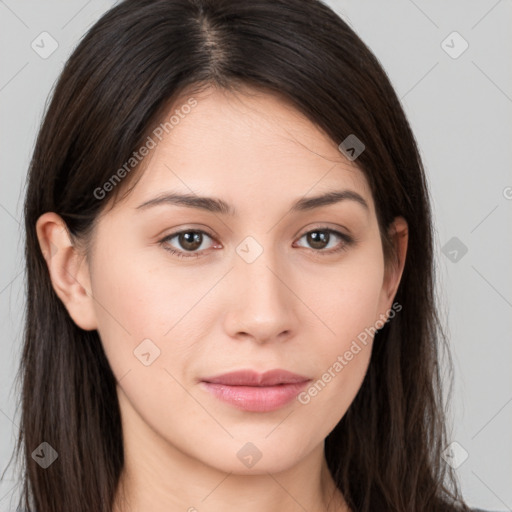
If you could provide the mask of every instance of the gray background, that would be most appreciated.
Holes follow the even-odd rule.
[[[509,266],[512,259],[512,128],[512,71],[511,0],[452,1],[400,0],[379,1],[329,0],[330,4],[356,31],[381,61],[400,97],[418,141],[430,183],[435,217],[439,300],[450,339],[455,366],[455,382],[452,400],[452,441],[456,441],[450,462],[455,465],[468,504],[494,510],[512,510],[512,339],[512,273]],[[1,40],[0,95],[1,110],[0,135],[0,233],[3,249],[0,253],[0,317],[2,333],[0,347],[0,472],[5,469],[13,448],[18,417],[13,382],[20,352],[24,303],[22,210],[25,176],[47,97],[67,58],[84,33],[115,2],[105,0],[41,1],[0,0],[0,36]],[[0,511],[7,511],[15,503],[15,482],[10,470],[0,485]],[[44,59],[30,47],[33,41],[42,48],[41,33],[47,31],[59,44],[53,54]],[[51,41],[45,38],[44,49],[51,50]]]

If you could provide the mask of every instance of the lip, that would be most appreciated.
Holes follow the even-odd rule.
[[[281,369],[274,369],[261,374],[252,370],[242,370],[201,379],[201,386],[219,399],[242,410],[254,412],[267,412],[276,410],[291,402],[297,395],[312,379]]]

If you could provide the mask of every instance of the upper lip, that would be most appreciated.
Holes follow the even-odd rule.
[[[212,383],[229,385],[264,386],[272,386],[280,384],[287,384],[304,382],[311,380],[307,377],[300,375],[281,369],[274,369],[263,373],[259,373],[253,370],[247,369],[227,373],[202,379],[202,381]]]

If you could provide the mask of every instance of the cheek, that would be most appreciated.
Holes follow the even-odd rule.
[[[141,366],[140,356],[149,352],[150,356],[145,358],[156,362],[155,366],[162,366],[173,359],[167,346],[172,339],[173,353],[186,352],[186,348],[193,340],[191,332],[187,332],[187,326],[193,326],[194,330],[200,328],[201,316],[195,312],[194,307],[212,284],[198,282],[194,277],[193,272],[180,272],[177,268],[157,267],[146,258],[137,256],[137,252],[133,251],[130,258],[121,257],[111,258],[106,257],[95,263],[97,269],[92,280],[92,289],[95,300],[94,305],[98,322],[98,330],[108,359],[117,378],[130,370]]]
[[[320,276],[316,276],[318,292],[313,295],[309,294],[315,310],[329,328],[328,335],[323,337],[322,349],[332,357],[334,353],[342,353],[350,348],[351,342],[374,325],[379,316],[379,311],[384,275],[384,267],[382,257],[378,244],[372,244],[363,250],[352,253],[335,269],[322,270],[324,274],[321,288],[318,287]],[[303,289],[305,297],[307,288],[313,289],[311,280]]]
[[[327,423],[334,427],[345,413],[355,397],[362,383],[370,360],[376,321],[379,317],[378,311],[384,271],[378,245],[367,251],[362,251],[345,262],[336,273],[331,273],[322,288],[322,294],[316,294],[315,311],[331,331],[322,326],[325,335],[314,336],[317,341],[312,357],[315,361],[317,380],[299,396],[299,402],[308,407],[318,408]]]

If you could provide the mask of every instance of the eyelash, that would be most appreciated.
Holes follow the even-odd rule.
[[[319,227],[304,233],[299,239],[299,240],[310,233],[317,232],[332,234],[342,239],[344,243],[336,248],[328,250],[323,250],[309,249],[321,256],[326,256],[339,253],[348,250],[349,247],[356,243],[356,241],[353,237],[327,227]],[[199,233],[204,234],[213,239],[212,236],[203,230],[187,229],[169,235],[158,242],[163,246],[163,248],[172,254],[180,258],[196,258],[201,257],[201,252],[181,251],[171,248],[165,243],[183,233]]]

